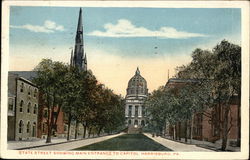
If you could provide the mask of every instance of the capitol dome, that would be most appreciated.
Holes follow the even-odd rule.
[[[147,82],[146,81],[140,74],[140,73],[138,66],[134,76],[129,80],[128,85],[127,92],[127,96],[132,95],[130,96],[137,95],[135,96],[139,95],[143,95],[147,96],[148,92],[147,86]]]

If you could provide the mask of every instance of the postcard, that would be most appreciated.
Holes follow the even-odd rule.
[[[1,157],[19,159],[204,159],[248,159],[249,153],[249,2],[244,1],[86,1],[3,1],[1,72]]]

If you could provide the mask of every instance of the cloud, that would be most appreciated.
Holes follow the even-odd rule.
[[[182,31],[178,31],[174,28],[172,27],[162,27],[158,30],[150,30],[146,28],[142,27],[138,27],[134,25],[128,20],[124,19],[119,19],[121,20],[118,20],[117,24],[113,24],[109,23],[105,24],[104,27],[105,31],[104,32],[96,30],[90,33],[87,34],[91,36],[106,37],[111,37],[115,38],[126,37],[153,37],[162,38],[181,39],[197,37],[206,37],[208,36],[203,34],[197,33],[193,33]]]
[[[25,29],[30,31],[33,32],[49,33],[52,33],[56,31],[65,31],[64,26],[56,24],[55,22],[48,20],[46,20],[42,26],[36,25],[27,24],[18,26],[10,25],[11,28],[21,29]]]

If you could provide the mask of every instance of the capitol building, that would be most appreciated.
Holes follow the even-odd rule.
[[[128,128],[128,133],[137,133],[141,132],[141,130],[146,124],[146,111],[144,103],[147,98],[148,94],[147,83],[146,81],[140,74],[139,68],[137,68],[137,69],[134,76],[130,79],[128,83],[127,92],[125,100],[126,100],[125,105],[125,110],[126,124]]]

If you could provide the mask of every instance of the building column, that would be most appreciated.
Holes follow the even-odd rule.
[[[143,106],[139,105],[139,117],[142,117],[142,107]]]
[[[129,113],[128,109],[129,111],[129,106],[127,104],[125,107],[125,117],[128,117],[128,111]]]
[[[133,105],[132,108],[132,116],[130,117],[135,117],[135,105]]]

